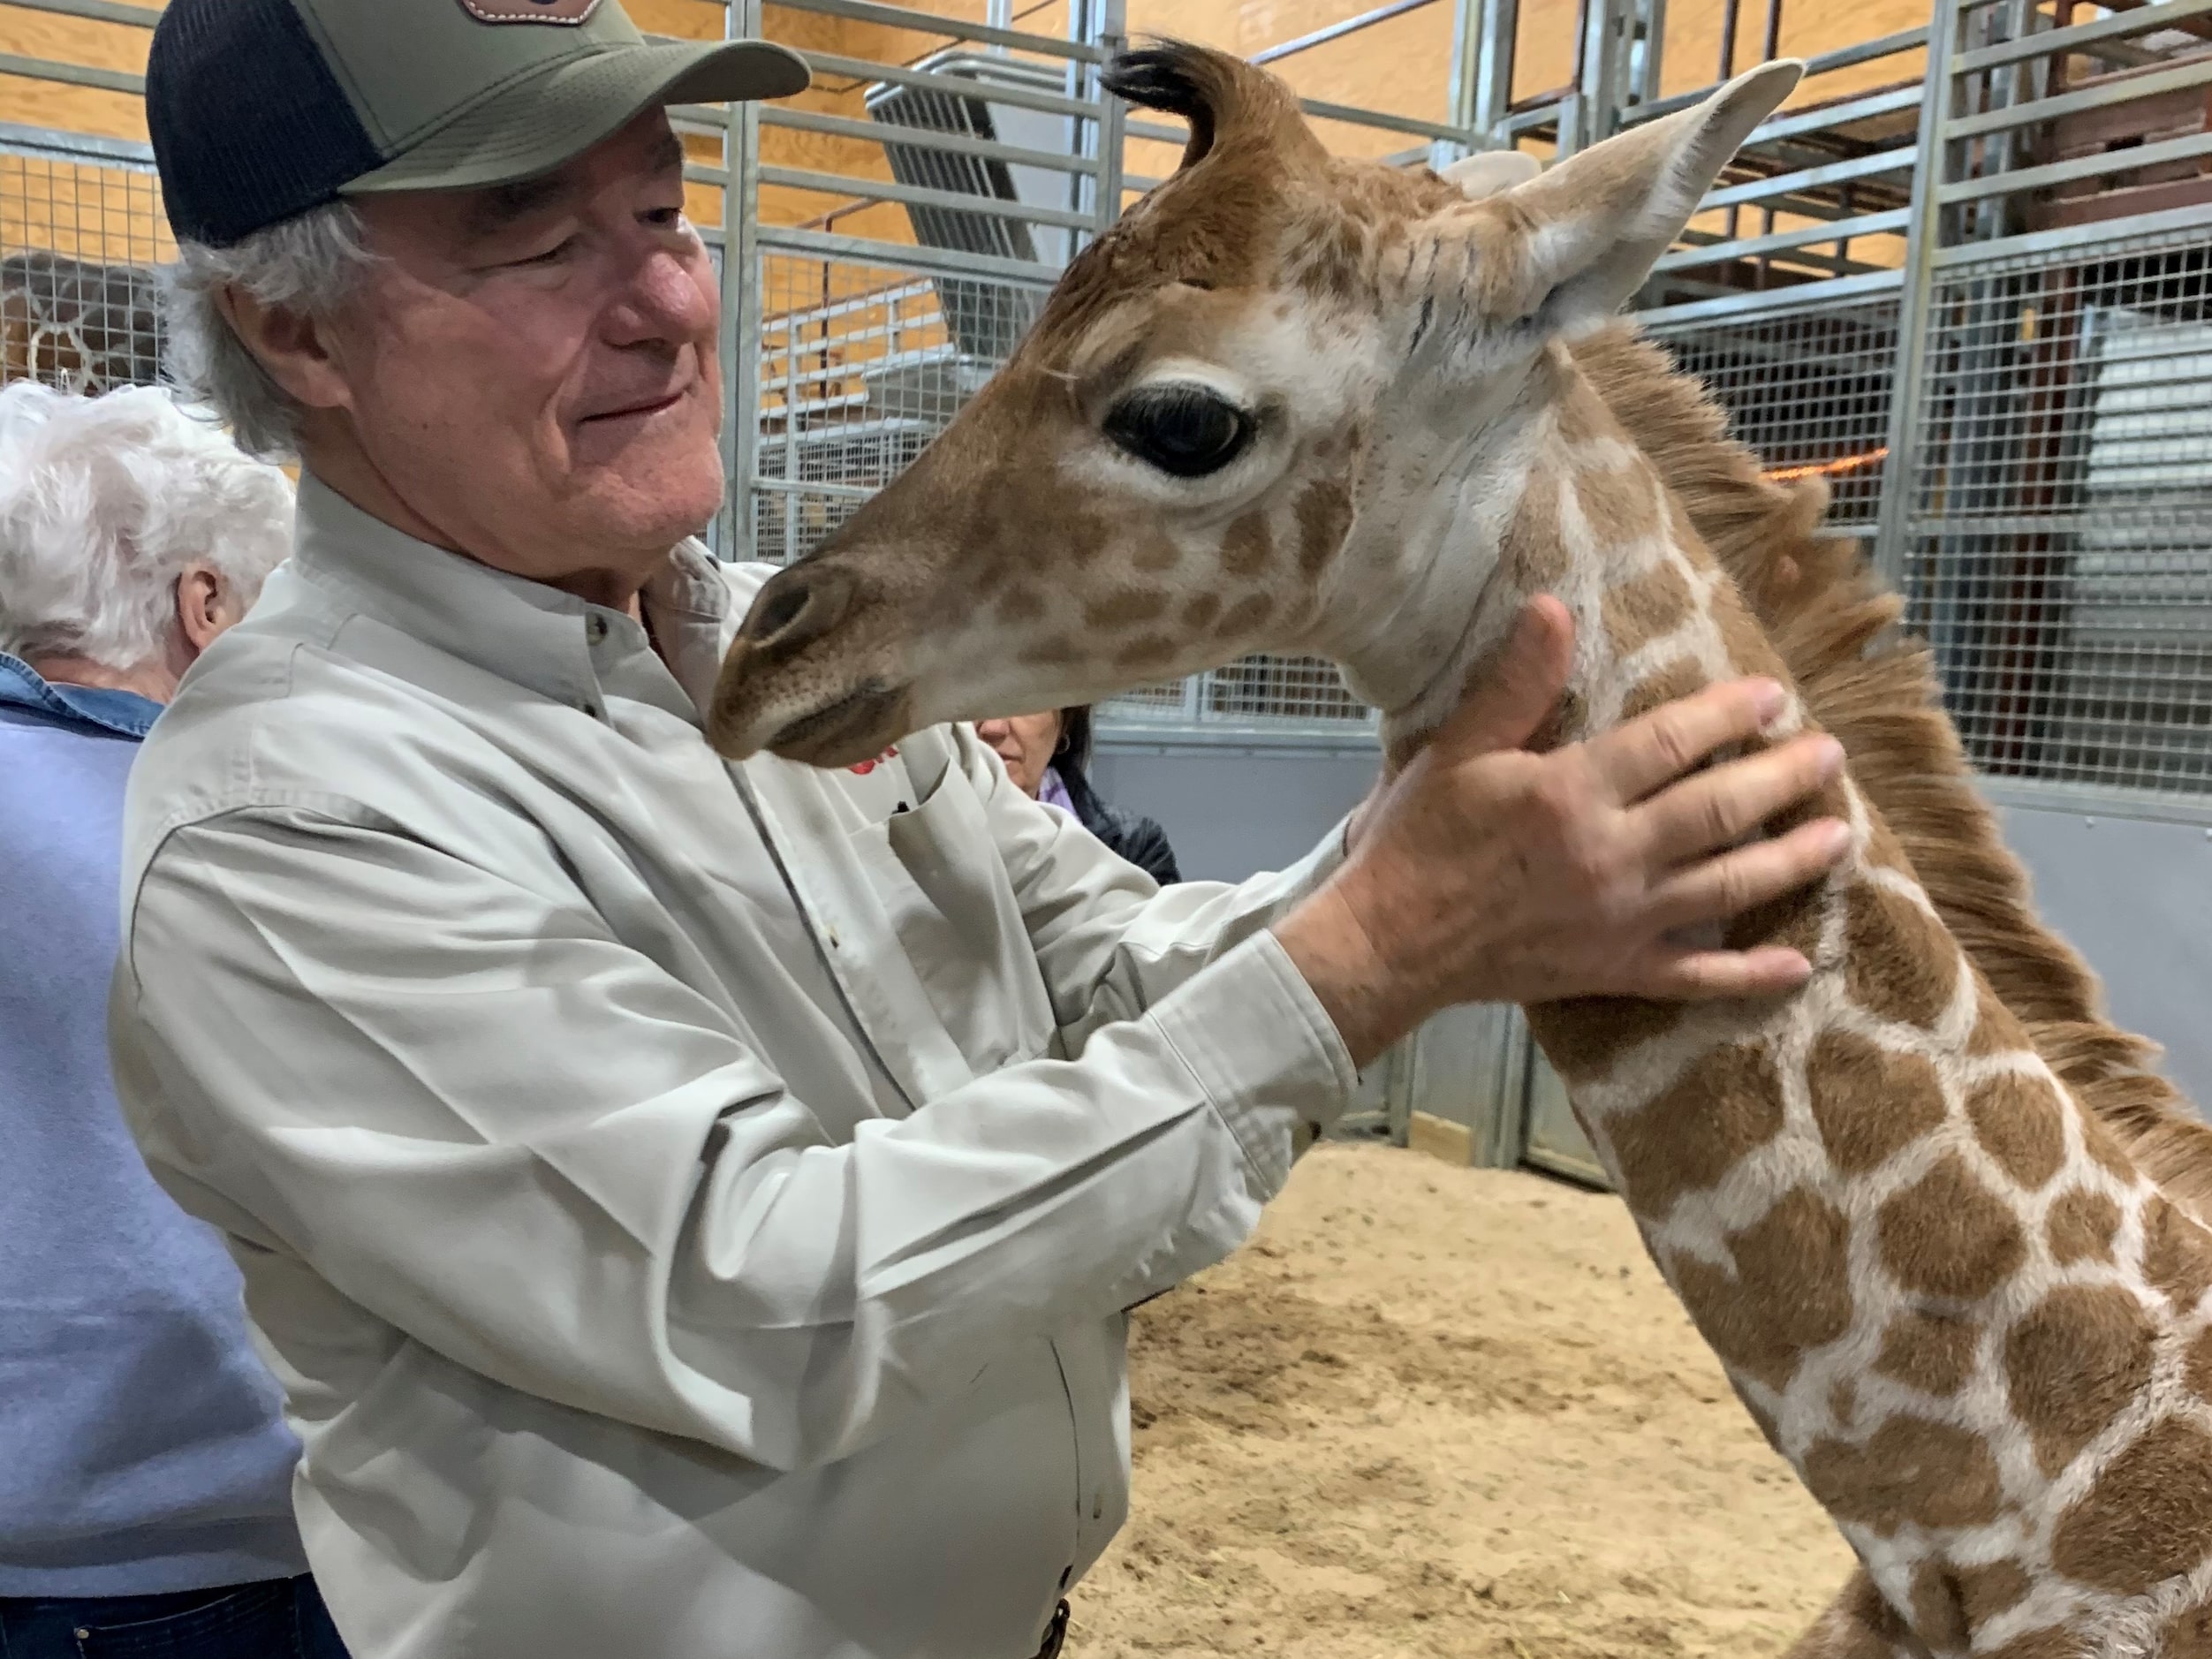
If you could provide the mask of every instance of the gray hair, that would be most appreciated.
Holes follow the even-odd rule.
[[[91,398],[19,381],[0,389],[0,649],[22,656],[72,655],[127,671],[161,653],[175,617],[177,582],[195,562],[213,566],[240,610],[251,604],[269,573],[289,554],[293,492],[282,470],[246,458],[210,423],[186,413],[166,389],[136,386]]]
[[[301,410],[240,340],[219,305],[223,289],[235,286],[265,306],[282,307],[315,318],[327,317],[350,296],[373,257],[366,249],[361,221],[352,205],[337,200],[289,218],[224,248],[180,241],[178,261],[165,271],[168,375],[186,397],[210,406],[229,426],[240,449],[262,459],[283,460],[295,456]]]

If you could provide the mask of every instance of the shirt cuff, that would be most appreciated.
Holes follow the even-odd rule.
[[[1294,1127],[1302,1121],[1327,1127],[1345,1110],[1359,1084],[1356,1070],[1331,1019],[1272,932],[1263,931],[1244,941],[1155,1006],[1149,1016],[1199,1082],[1242,1148],[1259,1198],[1271,1198],[1286,1181],[1292,1161]]]

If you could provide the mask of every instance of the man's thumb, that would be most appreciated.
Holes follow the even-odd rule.
[[[1526,746],[1554,708],[1565,687],[1572,663],[1574,627],[1566,606],[1555,596],[1542,594],[1527,602],[1506,641],[1488,669],[1479,670],[1458,709],[1438,734],[1438,744],[1463,753],[1482,753]]]

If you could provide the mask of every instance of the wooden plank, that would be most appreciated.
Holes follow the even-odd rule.
[[[1473,1163],[1474,1133],[1469,1127],[1428,1113],[1416,1110],[1410,1115],[1407,1141],[1410,1149],[1427,1154],[1446,1163],[1463,1167]]]

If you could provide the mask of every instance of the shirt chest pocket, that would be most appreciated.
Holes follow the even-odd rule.
[[[1045,1053],[1055,1032],[1050,1005],[1009,879],[995,846],[981,803],[962,777],[950,776],[920,805],[853,833],[851,841],[886,913],[890,928],[939,1020],[969,1065],[979,1074]]]

